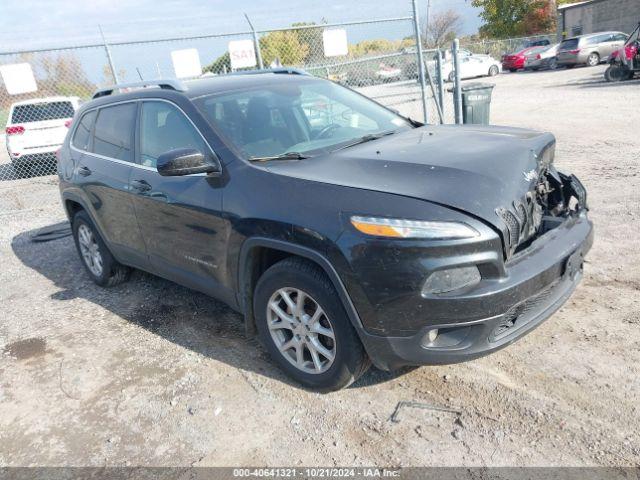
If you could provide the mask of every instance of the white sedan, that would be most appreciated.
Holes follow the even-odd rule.
[[[502,69],[501,62],[488,55],[480,54],[475,54],[461,48],[460,53],[460,62],[461,78],[464,79],[476,77],[487,76],[493,77],[501,73]],[[453,66],[453,62],[449,54],[449,59],[443,64],[443,78],[451,82],[455,80],[455,72]]]

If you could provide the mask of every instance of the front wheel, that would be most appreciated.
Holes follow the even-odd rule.
[[[494,65],[490,67],[488,74],[491,77],[497,76],[499,73],[499,68],[495,65]]]
[[[517,72],[518,69],[514,68],[510,68],[509,70],[512,74],[513,73]]]
[[[262,275],[255,289],[254,310],[260,339],[272,358],[290,377],[309,388],[322,391],[338,390],[347,386],[359,378],[370,367],[370,362],[354,328],[353,328],[335,289],[323,271],[312,263],[298,258],[290,258],[273,265]]]
[[[551,70],[555,70],[558,68],[557,59],[554,57],[549,60],[548,68]]]

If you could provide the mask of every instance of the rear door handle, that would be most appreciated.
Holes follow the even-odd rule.
[[[92,172],[88,167],[84,166],[80,166],[78,169],[78,174],[82,176],[88,176],[92,174]]]
[[[152,187],[149,183],[144,180],[135,180],[131,181],[131,183],[132,188],[140,193],[149,192],[152,188]]]

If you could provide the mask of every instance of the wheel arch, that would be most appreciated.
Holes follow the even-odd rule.
[[[255,319],[253,308],[253,293],[258,280],[261,274],[272,265],[283,259],[295,256],[308,260],[322,269],[329,279],[334,287],[352,324],[359,334],[363,329],[362,322],[341,279],[330,261],[323,255],[315,250],[302,246],[284,241],[260,237],[253,237],[246,240],[241,247],[238,274],[238,301],[244,315],[245,328],[248,334],[255,334],[256,330]]]
[[[92,209],[88,207],[82,197],[72,192],[65,192],[62,196],[63,207],[71,224],[75,215],[78,211],[82,210],[86,212],[101,237],[111,252],[112,252],[111,246],[108,239],[105,235],[100,223],[97,221]]]

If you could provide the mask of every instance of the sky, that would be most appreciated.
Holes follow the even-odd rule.
[[[257,30],[286,27],[295,22],[335,23],[373,19],[406,17],[412,14],[411,0],[262,0],[0,0],[0,64],[31,62],[37,79],[43,74],[38,69],[39,60],[70,56],[78,61],[87,79],[96,85],[112,83],[104,46],[39,53],[29,59],[19,55],[2,55],[3,52],[11,52],[102,44],[98,24],[102,27],[120,82],[130,82],[145,79],[173,77],[172,51],[196,48],[202,66],[208,65],[226,51],[230,40],[251,39],[250,34],[232,36],[121,45],[117,42],[153,40],[250,31],[243,13],[248,14]],[[413,23],[405,21],[346,26],[348,42],[355,43],[367,39],[384,39],[397,40],[413,35]],[[480,22],[476,10],[469,5],[469,0],[431,0],[432,14],[453,8],[461,14],[463,22],[460,34],[476,33]],[[427,0],[418,0],[419,14],[424,22]]]
[[[247,13],[257,29],[283,27],[295,22],[319,22],[323,19],[333,22],[404,16],[411,14],[411,0],[363,0],[358,2],[350,0],[118,0],[24,0],[20,1],[0,0],[0,52],[79,45],[101,41],[98,27],[100,23],[109,42],[155,39],[170,36],[216,34],[247,30],[247,25],[242,13]],[[464,20],[461,34],[474,33],[479,25],[477,10],[470,6],[468,0],[431,0],[433,13],[451,8],[459,12]],[[427,0],[419,0],[420,15],[424,18]]]

